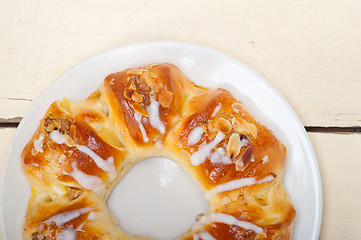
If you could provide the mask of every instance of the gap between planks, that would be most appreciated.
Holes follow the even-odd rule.
[[[346,134],[361,133],[361,126],[342,127],[332,126],[325,127],[321,126],[305,126],[305,128],[307,132],[320,133],[337,133]],[[0,118],[0,128],[17,128],[22,118],[20,117],[16,117],[8,119]]]

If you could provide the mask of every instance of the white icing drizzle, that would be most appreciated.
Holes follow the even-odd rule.
[[[200,141],[204,132],[203,128],[199,126],[196,127],[189,133],[187,141],[188,145],[190,146],[194,145]]]
[[[203,146],[197,151],[193,153],[191,157],[191,161],[192,165],[197,166],[203,163],[206,159],[211,153],[212,149],[213,149],[222,141],[225,136],[226,135],[219,131],[216,136],[214,140],[207,144]]]
[[[257,184],[266,183],[267,182],[271,182],[274,178],[274,176],[270,175],[266,177],[258,181],[257,180]]]
[[[112,157],[108,157],[106,161],[89,148],[85,146],[81,145],[76,145],[77,149],[82,152],[86,154],[93,159],[93,160],[98,167],[104,171],[108,173],[109,181],[111,182],[115,180],[117,175],[114,164],[114,158]]]
[[[65,144],[65,142],[64,135],[59,132],[58,130],[56,130],[52,131],[49,135],[50,139],[54,142],[60,145],[61,144]]]
[[[206,240],[216,240],[208,231],[205,231],[201,232],[197,234],[193,234],[193,240],[201,240],[199,239]]]
[[[107,161],[102,158],[89,148],[83,145],[76,145],[77,149],[82,152],[86,154],[93,159],[94,163],[101,169],[106,172],[108,172],[115,171],[114,162],[114,158],[112,157],[108,157]]]
[[[215,108],[211,116],[211,118],[215,117],[219,111],[222,107],[222,105],[220,102]]]
[[[249,222],[245,221],[238,220],[238,219],[230,215],[222,213],[218,213],[216,212],[211,214],[211,219],[213,222],[217,222],[222,223],[229,225],[235,225],[247,230],[251,230],[257,233],[259,233],[263,232],[263,229]]]
[[[265,156],[264,156],[262,160],[263,164],[267,163],[268,161],[268,155],[267,155]]]
[[[204,240],[216,240],[208,231],[204,231],[204,232],[199,233],[200,238]]]
[[[84,214],[92,210],[92,208],[88,207],[87,207],[79,209],[60,213],[49,218],[44,222],[49,223],[53,222],[57,225],[55,226],[61,226],[70,221],[75,219]]]
[[[92,211],[93,212],[90,212],[88,216],[88,220],[95,220],[96,218],[96,213]]]
[[[161,149],[163,146],[161,140],[157,140],[159,141],[156,141],[155,146],[157,149]]]
[[[84,226],[88,220],[95,220],[96,218],[96,213],[92,211],[92,212],[89,213],[86,221],[85,221],[80,225],[76,228],[76,231],[80,231]]]
[[[149,140],[149,139],[146,132],[144,127],[141,121],[143,116],[140,114],[141,113],[135,112],[134,116],[136,121],[137,121],[139,128],[141,131],[143,138],[143,140],[146,144]]]
[[[77,235],[75,230],[70,228],[66,228],[68,229],[65,229],[59,232],[57,232],[56,237],[57,240],[74,240],[76,239],[76,235]]]
[[[151,103],[146,109],[149,114],[149,121],[151,125],[152,126],[157,129],[160,133],[164,134],[165,132],[165,126],[163,122],[161,121],[159,113],[159,108],[160,104],[158,101],[151,99]]]
[[[257,181],[255,177],[238,179],[234,180],[231,181],[224,184],[221,184],[210,190],[210,191],[207,193],[211,195],[223,192],[241,188],[247,186],[253,185],[255,184],[259,184],[272,181],[274,178],[274,176],[270,175],[258,181]]]
[[[76,229],[76,231],[78,231],[82,230],[82,229],[86,223],[88,221],[84,221],[83,223],[79,225]]]
[[[114,181],[116,177],[116,172],[114,164],[114,158],[112,157],[108,157],[107,161],[102,158],[89,148],[83,145],[78,145],[76,144],[75,146],[79,151],[84,153],[90,157],[99,168],[108,173],[108,174],[110,181]],[[58,144],[64,144],[66,139],[66,137],[57,130],[53,130],[49,135],[50,139]]]
[[[223,148],[219,148],[214,152],[212,153],[210,157],[210,161],[213,163],[221,163],[227,165],[232,163],[231,159],[228,157],[224,149]]]
[[[194,222],[191,227],[192,232],[193,231],[196,231],[200,229],[205,225],[210,223],[211,220],[209,216],[208,215],[204,215],[200,217],[198,221]]]
[[[41,152],[42,154],[43,150],[43,141],[45,137],[46,136],[42,133],[40,134],[38,139],[34,140],[34,148],[36,152]]]
[[[245,138],[241,140],[241,148],[247,145],[248,141],[248,140],[249,139]]]
[[[104,195],[106,187],[102,180],[99,177],[91,175],[87,175],[87,174],[78,169],[74,161],[72,164],[73,171],[70,173],[63,172],[63,174],[69,175],[73,177],[80,185],[86,189],[91,190],[100,195]]]

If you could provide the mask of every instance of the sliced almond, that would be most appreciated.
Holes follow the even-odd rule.
[[[240,103],[233,103],[231,106],[233,110],[237,113],[238,113],[245,110],[245,107]]]
[[[143,101],[143,97],[139,94],[136,92],[134,92],[131,97],[132,100],[136,102],[141,103]]]
[[[75,146],[74,140],[68,135],[66,134],[65,133],[64,138],[65,142],[67,146],[71,147]]]
[[[132,106],[133,110],[137,112],[146,117],[149,117],[149,115],[145,108],[139,103],[137,102],[133,102],[131,106]]]
[[[83,193],[85,191],[79,188],[71,187],[68,190],[68,194],[69,200],[73,201],[74,200],[81,196]]]
[[[147,70],[144,69],[130,69],[129,71],[128,69],[126,73],[129,74],[136,74],[140,75],[145,71]]]
[[[173,100],[173,93],[169,91],[163,91],[159,96],[159,101],[162,107],[166,108],[170,106]]]
[[[244,152],[242,156],[242,160],[245,166],[249,166],[247,165],[251,162],[253,155],[253,146],[251,145],[252,146],[248,146],[246,150]]]
[[[263,232],[259,233],[258,233],[256,237],[256,240],[266,239],[267,238],[267,234]]]
[[[231,123],[226,119],[224,118],[219,118],[218,121],[216,121],[215,127],[217,131],[222,131],[224,133],[229,133],[231,131],[232,127]]]
[[[71,139],[75,139],[76,137],[76,126],[73,124],[70,126],[69,135]]]
[[[250,164],[254,158],[253,151],[253,146],[248,146],[244,149],[241,149],[240,153],[237,157],[235,163],[236,164],[235,169],[238,171],[244,171]]]
[[[227,147],[227,153],[230,158],[232,158],[238,156],[239,153],[242,146],[242,145],[239,134],[235,133],[233,133],[229,139]]]
[[[255,125],[250,123],[249,123],[247,127],[252,136],[255,138],[257,137],[257,129]]]
[[[64,98],[63,99],[63,100],[60,104],[61,107],[68,112],[71,113],[71,103],[68,99]]]
[[[246,132],[244,128],[241,126],[243,125],[235,124],[234,123],[233,128],[235,131],[235,132],[240,133],[238,134],[245,133]]]
[[[216,120],[214,120],[212,119],[208,121],[208,129],[212,131],[215,131]]]
[[[133,99],[132,98],[133,93],[134,95],[134,89],[130,88],[126,88],[124,91],[124,97],[129,100]]]
[[[251,123],[249,123],[243,119],[241,118],[235,119],[237,118],[233,118],[232,121],[233,129],[238,133],[243,133],[245,132],[250,133],[255,139],[257,136],[257,129],[255,125]]]
[[[240,118],[234,118],[232,119],[233,127],[238,133],[246,132],[247,130],[247,125],[248,123],[244,120]]]
[[[217,116],[220,118],[224,118],[228,120],[230,120],[232,117],[233,116],[226,112],[218,112]]]

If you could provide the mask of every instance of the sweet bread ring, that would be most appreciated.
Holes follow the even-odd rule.
[[[88,98],[82,102],[72,103],[66,100],[54,102],[49,108],[32,138],[23,151],[22,158],[23,169],[32,186],[32,192],[27,209],[23,231],[23,239],[150,239],[145,237],[127,235],[117,226],[117,222],[107,208],[105,201],[114,186],[135,163],[152,156],[164,156],[172,159],[182,166],[198,183],[210,203],[209,213],[199,215],[191,228],[177,239],[195,240],[224,239],[290,239],[295,215],[295,211],[282,184],[282,177],[286,156],[286,149],[273,134],[250,115],[242,104],[224,89],[210,89],[197,86],[186,78],[178,68],[170,64],[154,64],[145,67],[130,69],[107,76],[102,86]]]

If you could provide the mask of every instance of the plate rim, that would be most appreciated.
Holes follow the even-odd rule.
[[[15,140],[21,131],[24,123],[29,118],[35,107],[47,93],[55,85],[78,68],[102,56],[116,51],[130,49],[136,47],[154,47],[156,46],[163,47],[167,46],[172,47],[179,47],[181,46],[198,49],[209,52],[209,53],[234,64],[244,69],[264,83],[285,105],[285,106],[295,121],[300,131],[300,136],[306,145],[310,157],[311,157],[309,162],[312,170],[312,174],[317,182],[314,182],[315,188],[319,190],[315,192],[315,199],[317,203],[315,210],[315,221],[316,225],[312,234],[312,239],[319,239],[322,221],[323,201],[322,183],[317,158],[315,152],[303,124],[294,110],[288,102],[278,90],[267,80],[260,74],[253,69],[234,57],[228,55],[220,51],[207,47],[189,42],[179,41],[172,41],[156,40],[154,41],[142,41],[120,45],[116,47],[108,49],[92,56],[75,65],[62,74],[47,87],[36,99],[29,108],[19,124],[9,146],[5,159],[1,173],[0,194],[0,220],[1,234],[4,240],[6,240],[3,210],[3,202],[5,173],[8,167],[9,159],[15,143]]]

